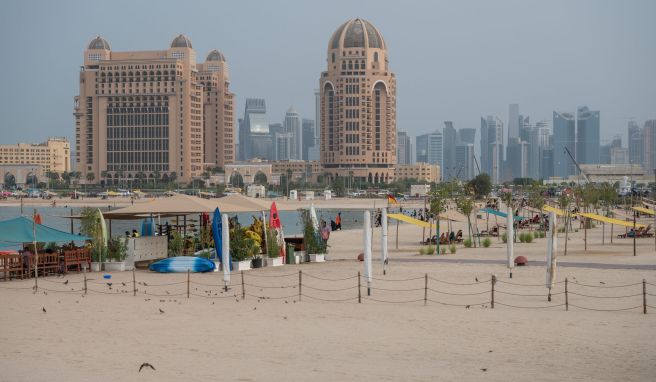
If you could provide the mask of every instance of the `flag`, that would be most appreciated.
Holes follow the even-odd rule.
[[[398,202],[395,197],[391,194],[389,194],[387,195],[388,203],[393,203],[397,204]]]

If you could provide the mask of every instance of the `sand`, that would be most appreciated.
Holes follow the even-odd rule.
[[[0,343],[0,381],[71,381],[94,380],[193,381],[218,380],[264,381],[275,380],[298,381],[372,380],[415,381],[441,380],[450,381],[599,380],[652,381],[656,371],[656,309],[642,315],[642,279],[650,281],[648,303],[656,307],[656,253],[653,239],[637,239],[637,257],[632,256],[632,240],[614,238],[614,245],[601,246],[601,227],[588,231],[588,252],[583,251],[582,230],[570,236],[568,256],[558,258],[562,264],[580,263],[585,267],[560,267],[557,280],[569,279],[569,291],[583,295],[633,297],[596,299],[569,293],[570,311],[565,311],[563,294],[554,294],[552,303],[546,302],[545,267],[532,264],[545,258],[545,238],[530,244],[515,244],[516,254],[529,257],[529,266],[515,269],[512,281],[504,265],[464,261],[504,260],[505,246],[496,240],[488,249],[465,249],[459,245],[456,255],[428,256],[417,255],[421,229],[403,224],[399,226],[399,250],[395,249],[396,224],[390,224],[390,255],[389,274],[382,276],[378,231],[374,236],[374,278],[370,300],[363,280],[361,305],[357,301],[357,272],[364,270],[363,263],[353,260],[363,247],[359,230],[332,233],[328,262],[245,271],[246,299],[241,299],[241,277],[233,275],[229,293],[220,293],[220,274],[191,274],[190,298],[186,299],[186,276],[136,271],[138,296],[132,297],[132,272],[113,274],[111,291],[98,274],[89,274],[89,294],[82,298],[82,286],[83,275],[77,274],[40,280],[41,291],[32,293],[33,280],[0,282]],[[497,274],[495,309],[490,308],[490,275]],[[639,308],[628,311],[604,312],[579,309],[573,306],[601,309]],[[429,302],[424,306],[424,274],[429,274]],[[298,301],[298,270],[303,272],[303,300]],[[150,362],[157,370],[137,371],[143,362]],[[630,266],[634,269],[599,269],[595,266]],[[321,301],[310,297],[347,300],[338,302]],[[515,308],[505,305],[541,307],[537,309]],[[559,283],[553,293],[562,293],[564,285]],[[617,289],[606,286],[639,284]],[[406,303],[384,303],[379,301],[417,301]],[[341,289],[329,293],[318,289]],[[481,293],[465,296],[453,293]]]

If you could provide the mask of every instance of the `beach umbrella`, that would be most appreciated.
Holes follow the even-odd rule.
[[[212,232],[213,238],[215,245],[215,255],[219,260],[220,263],[222,263],[222,219],[220,211],[218,207],[214,211],[212,221]]]
[[[372,268],[371,259],[372,255],[371,250],[371,238],[372,236],[370,220],[371,221],[370,211],[366,210],[364,213],[364,220],[363,225],[364,230],[363,234],[365,266],[365,275],[367,282],[367,294],[370,295],[371,293],[371,285],[372,277],[371,272]]]
[[[228,285],[230,281],[230,272],[232,269],[232,265],[229,250],[229,223],[227,214],[222,214],[221,217],[222,239],[224,240],[222,244],[222,250],[221,255],[223,267],[223,274],[224,288],[226,292],[228,289]]]
[[[546,286],[548,289],[548,301],[551,301],[551,291],[554,286],[557,267],[557,232],[556,215],[554,212],[550,212],[549,217],[549,226],[547,234],[547,250],[546,273]]]
[[[512,278],[512,272],[514,265],[513,245],[514,243],[514,223],[512,205],[507,205],[508,211],[506,218],[507,218],[507,241],[506,239],[507,247],[507,265],[510,273],[510,278]]]
[[[387,212],[387,208],[383,208],[381,212],[381,229],[382,233],[381,238],[381,258],[383,266],[383,273],[385,276],[388,262],[388,238],[387,240],[388,235]]]
[[[97,212],[97,218],[100,228],[100,233],[99,231],[100,236],[99,238],[101,246],[100,256],[100,260],[102,263],[102,254],[106,252],[108,241],[108,233],[107,226],[102,212],[98,207]]]
[[[283,229],[281,221],[277,207],[275,202],[272,202],[270,209],[269,222],[269,227],[272,229],[276,229],[276,239],[279,246],[279,253],[283,258],[283,262],[285,262],[286,252],[284,237]]]
[[[310,210],[310,215],[312,222],[313,228],[314,226],[315,231],[319,232],[319,222],[317,216],[316,210],[313,203],[312,205],[311,203]]]

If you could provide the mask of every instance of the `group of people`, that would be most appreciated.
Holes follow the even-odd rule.
[[[130,231],[125,231],[125,234],[126,238],[130,238],[131,237],[135,238],[140,237],[140,236],[139,232],[135,229],[133,229],[131,234]]]
[[[462,230],[458,230],[456,234],[454,231],[448,232],[442,232],[439,238],[439,245],[449,244],[453,244],[458,243],[463,241],[463,234]],[[430,243],[427,240],[425,244],[432,244],[437,244],[437,235],[435,235],[430,239]]]

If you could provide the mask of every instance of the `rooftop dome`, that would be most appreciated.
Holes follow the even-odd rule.
[[[371,23],[363,19],[357,18],[356,19],[352,19],[341,25],[334,33],[329,43],[329,49],[348,48],[376,48],[385,49],[385,43],[381,34]]]
[[[171,48],[192,48],[192,45],[190,40],[185,36],[181,34],[180,34],[173,40],[171,44]]]
[[[217,61],[224,62],[226,61],[225,57],[222,52],[219,51],[215,49],[211,51],[206,58],[206,61]]]
[[[98,49],[111,50],[109,43],[106,40],[99,36],[98,36],[92,40],[88,45],[88,49]]]

